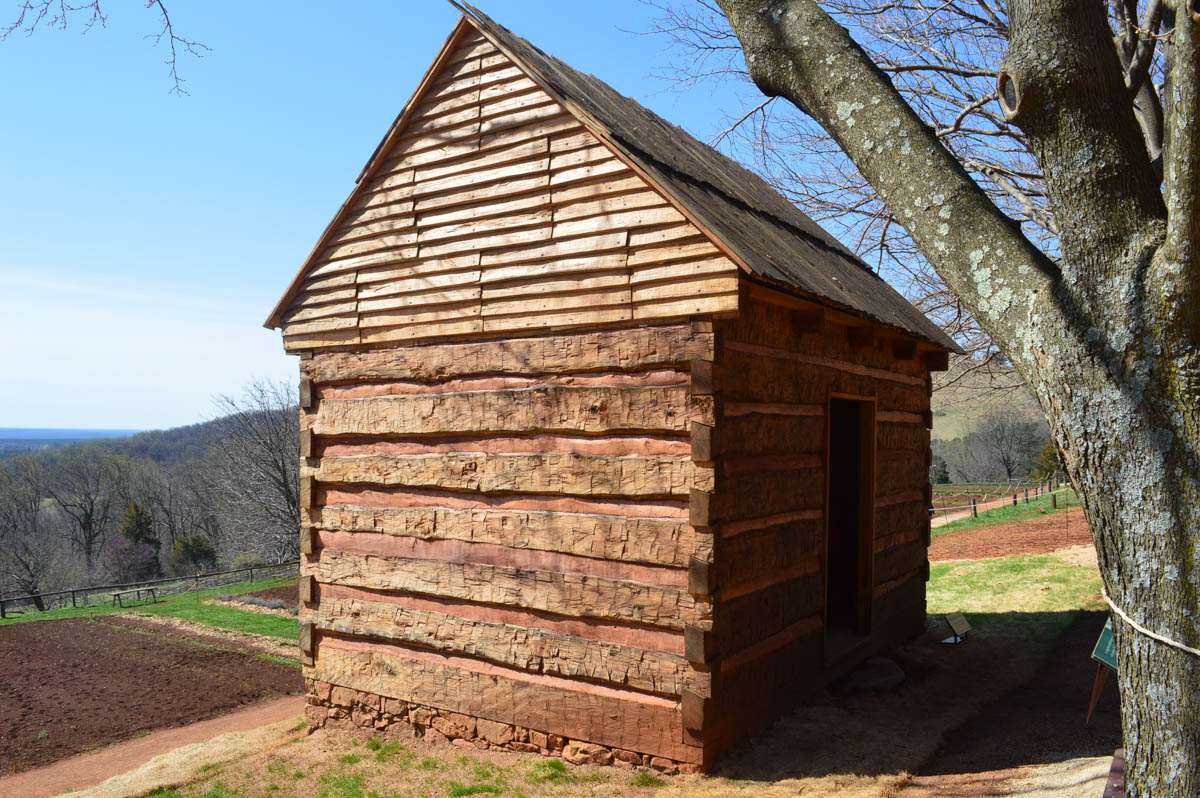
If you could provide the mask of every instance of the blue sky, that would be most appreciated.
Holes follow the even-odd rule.
[[[107,0],[107,28],[40,31],[0,42],[0,74],[5,74],[6,110],[0,129],[0,427],[162,428],[211,418],[214,394],[236,394],[251,378],[297,379],[297,360],[283,354],[278,332],[260,326],[420,78],[459,15],[444,2],[218,2],[214,0],[174,0],[167,4],[178,32],[212,48],[202,60],[182,55],[178,65],[190,97],[171,95],[164,51],[143,38],[158,29],[154,12],[127,0]],[[623,32],[648,29],[654,10],[633,0],[580,3],[480,0],[482,10],[551,53],[604,80],[705,140],[721,128],[719,108],[736,111],[737,99],[704,86],[685,94],[671,92],[651,74],[672,61],[662,39]],[[0,24],[15,18],[16,0],[7,0]]]

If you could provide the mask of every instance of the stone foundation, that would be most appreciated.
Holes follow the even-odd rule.
[[[570,763],[608,765],[630,769],[651,770],[668,775],[699,772],[699,766],[566,738],[553,734],[423,706],[306,678],[306,697],[305,718],[310,728],[358,728],[371,729],[387,736],[402,735],[469,748],[513,751],[559,757]]]

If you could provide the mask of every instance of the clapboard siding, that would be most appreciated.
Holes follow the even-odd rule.
[[[486,44],[474,43],[444,65],[442,73],[418,101],[379,167],[366,178],[312,260],[301,289],[283,320],[285,349],[296,351],[547,328],[564,328],[737,312],[739,268],[664,198],[509,60]]]

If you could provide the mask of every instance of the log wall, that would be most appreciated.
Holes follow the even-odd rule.
[[[387,342],[545,328],[590,327],[736,311],[738,268],[673,206],[517,66],[468,25],[443,54],[413,100],[377,167],[363,178],[307,262],[283,322],[284,347],[291,352],[341,346],[379,345]]]
[[[682,696],[710,694],[710,676],[687,664],[684,627],[710,623],[712,602],[689,592],[689,563],[712,555],[712,536],[688,523],[690,495],[714,487],[714,468],[692,460],[691,427],[715,425],[714,396],[692,391],[692,363],[712,361],[715,335],[701,325],[679,324],[315,354],[302,360],[303,517],[306,527],[302,575],[308,586],[303,620],[311,625],[309,681],[540,733],[542,739],[568,740],[694,766],[702,763],[702,748],[683,739]]]
[[[630,166],[470,26],[460,26],[288,294],[282,321],[285,350],[301,354],[302,647],[310,693],[309,722],[408,723],[426,735],[667,769],[704,767],[828,676],[824,623],[826,407],[831,392],[875,397],[877,410],[872,595],[872,647],[901,641],[923,628],[927,538],[928,370],[916,343],[792,298],[790,309],[765,302],[722,251]]]
[[[714,489],[692,494],[691,521],[715,534],[712,561],[693,564],[701,594],[713,597],[713,621],[685,629],[688,659],[712,678],[712,697],[685,696],[687,734],[713,758],[784,711],[837,671],[825,639],[826,461],[827,440],[826,409],[831,393],[874,397],[876,404],[876,473],[870,642],[858,648],[860,657],[917,635],[923,628],[928,523],[927,508],[929,432],[926,425],[930,385],[927,366],[907,342],[882,338],[882,328],[849,327],[826,318],[817,307],[790,309],[744,296],[738,319],[714,324],[714,363],[708,379],[717,417],[714,429],[705,431],[706,456],[715,462]]]

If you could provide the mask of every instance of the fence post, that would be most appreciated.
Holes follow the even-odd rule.
[[[74,590],[71,591],[72,607],[76,609],[76,594]]]
[[[1014,507],[1018,504],[1018,496],[1017,492],[1014,492],[1013,494],[1012,503]]]
[[[1056,493],[1051,495],[1051,499],[1052,509],[1056,510],[1058,506],[1057,497]]]
[[[254,581],[253,576],[254,572],[254,568],[250,566],[249,571],[249,581],[252,582]]]
[[[972,517],[977,518],[978,516],[978,510],[975,498],[971,496],[970,502],[971,500],[971,507]]]
[[[0,598],[0,619],[6,618],[6,602]]]

